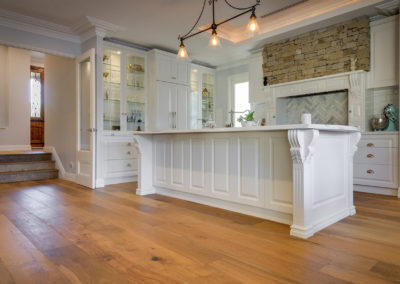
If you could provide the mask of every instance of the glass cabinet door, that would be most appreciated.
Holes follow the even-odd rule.
[[[144,130],[145,122],[145,69],[145,58],[128,54],[126,56],[126,109],[127,131],[135,131]]]
[[[121,97],[120,79],[121,73],[121,58],[120,51],[116,51],[107,49],[104,49],[103,54],[103,118],[104,130],[120,130],[120,119]]]
[[[200,78],[199,80],[200,73],[198,69],[192,68],[191,71],[191,86],[190,99],[191,107],[190,111],[191,119],[191,123],[190,127],[193,129],[197,129],[202,128],[203,123],[202,125],[201,103],[201,95],[199,90],[200,84]]]
[[[201,93],[202,99],[202,110],[203,126],[205,125],[205,121],[209,120],[215,120],[214,113],[214,75],[209,73],[202,73],[202,85],[201,89],[202,89]]]

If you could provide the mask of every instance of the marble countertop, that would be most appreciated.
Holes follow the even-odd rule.
[[[169,134],[174,134],[197,133],[227,133],[238,132],[275,131],[290,130],[303,129],[301,130],[313,129],[322,131],[343,132],[361,132],[357,127],[340,125],[311,124],[293,124],[291,125],[276,125],[268,126],[246,127],[224,128],[210,128],[194,129],[174,130],[152,131],[138,131],[130,132],[134,135],[146,135]]]

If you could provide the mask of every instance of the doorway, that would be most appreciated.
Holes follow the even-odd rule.
[[[30,68],[30,125],[31,148],[40,148],[44,147],[44,67],[32,66]]]

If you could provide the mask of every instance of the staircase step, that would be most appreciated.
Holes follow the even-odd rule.
[[[29,151],[31,152],[14,153],[6,154],[8,153],[0,154],[0,163],[9,162],[23,162],[42,161],[46,161],[51,160],[52,153],[49,153],[41,151]]]
[[[28,171],[26,170],[38,170],[55,169],[55,162],[51,160],[47,161],[43,161],[23,162],[0,162],[0,173],[5,172]]]
[[[58,178],[58,170],[56,169],[45,169],[41,170],[33,170],[6,172],[1,172],[0,175],[0,183],[4,183],[15,182],[33,180],[38,180],[53,179]]]

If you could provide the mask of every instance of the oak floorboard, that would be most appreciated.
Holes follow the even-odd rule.
[[[245,215],[159,195],[152,195],[143,197],[135,195],[136,183],[113,185],[94,190],[63,180],[45,180],[0,185],[0,283],[230,283],[400,283],[400,247],[398,243],[400,232],[400,200],[396,198],[355,192],[357,214],[328,227],[307,240],[290,237],[289,226]]]

